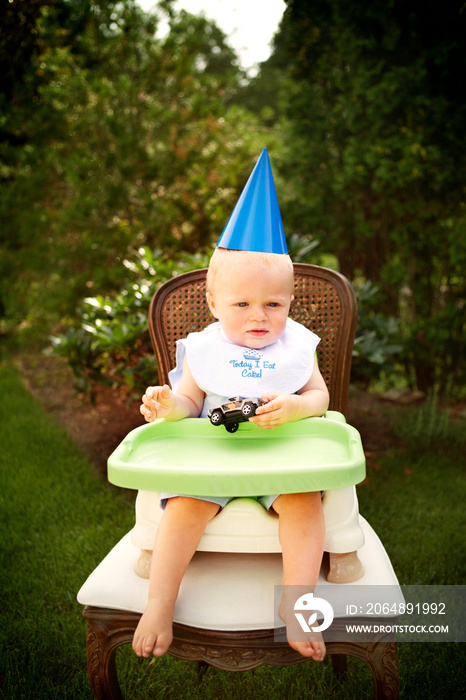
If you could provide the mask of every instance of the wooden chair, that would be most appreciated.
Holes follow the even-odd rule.
[[[118,700],[121,696],[115,665],[115,652],[120,645],[130,643],[147,598],[147,582],[135,575],[133,570],[138,554],[129,532],[91,575],[78,594],[78,600],[85,606],[83,615],[87,621],[87,653],[89,678],[97,698]],[[355,294],[349,282],[337,272],[311,265],[295,264],[295,297],[290,315],[322,338],[318,348],[319,367],[330,391],[330,409],[345,414],[347,407],[352,351],[357,319],[357,310]],[[219,611],[214,611],[208,621],[191,621],[189,607],[181,601],[179,620],[175,613],[174,638],[169,653],[179,659],[192,660],[227,670],[242,671],[266,664],[283,666],[307,661],[284,641],[276,641],[273,628],[218,629],[215,624]],[[179,276],[164,284],[155,294],[149,309],[149,326],[151,338],[157,356],[160,384],[167,381],[168,373],[175,363],[175,341],[206,326],[213,321],[205,300],[205,270],[196,270]],[[399,682],[396,645],[382,634],[368,642],[328,642],[327,650],[337,671],[345,670],[346,654],[366,662],[372,671],[375,698],[398,698]],[[278,555],[268,554],[251,555],[199,553],[195,555],[191,577],[195,585],[179,592],[181,597],[189,598],[190,593],[202,589],[203,567],[230,566],[232,557],[236,557],[233,565],[251,572],[254,567],[252,557],[259,558],[258,577],[268,568],[276,571]],[[396,577],[383,547],[369,525],[361,518],[366,539],[360,558],[366,549],[364,565],[372,570],[366,582],[397,585]],[[134,590],[137,600],[127,598]]]

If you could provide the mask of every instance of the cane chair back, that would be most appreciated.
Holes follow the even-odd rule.
[[[357,320],[357,305],[355,293],[349,281],[338,272],[314,265],[294,263],[295,285],[294,298],[289,316],[310,329],[322,339],[317,349],[319,367],[330,394],[330,409],[346,414],[350,376],[352,352]],[[168,373],[175,365],[176,341],[192,332],[198,331],[215,321],[206,302],[206,268],[185,273],[166,282],[155,293],[149,308],[149,329],[158,364],[158,380],[160,384],[168,383]]]

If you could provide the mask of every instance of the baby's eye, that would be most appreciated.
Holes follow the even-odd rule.
[[[247,302],[238,302],[237,306],[238,305],[240,307],[246,307],[248,305]]]
[[[268,305],[269,306],[273,308],[277,307],[280,305],[276,302],[269,302]]]

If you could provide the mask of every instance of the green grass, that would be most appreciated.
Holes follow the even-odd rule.
[[[87,679],[85,651],[85,625],[75,596],[86,577],[133,523],[133,506],[128,494],[106,484],[59,426],[45,414],[24,388],[19,375],[7,361],[0,364],[0,508],[1,526],[0,582],[1,598],[0,641],[0,697],[10,699],[69,700],[94,698]],[[433,441],[428,448],[409,448],[388,453],[359,489],[360,509],[381,537],[402,583],[464,583],[464,503],[466,499],[464,472],[464,438]],[[151,664],[134,656],[129,646],[118,651],[118,670],[125,696],[136,700],[150,697],[171,700],[223,698],[277,700],[307,697],[338,700],[371,698],[372,690],[371,674],[363,664],[350,658],[347,678],[335,677],[329,659],[323,664],[306,663],[283,669],[264,667],[237,675],[210,668],[201,679],[197,675],[196,665],[166,657]],[[399,648],[402,697],[411,700],[439,700],[466,696],[464,646],[455,644],[403,644]]]
[[[360,511],[371,524],[382,540],[394,566],[399,579],[404,584],[464,584],[466,555],[465,520],[466,481],[464,465],[464,453],[465,447],[464,443],[433,444],[425,451],[412,449],[398,450],[386,455],[376,470],[368,470],[368,478],[358,489]]]
[[[87,576],[119,538],[132,526],[132,507],[127,495],[112,488],[94,473],[89,463],[63,431],[40,408],[23,387],[17,373],[7,364],[0,364],[0,420],[1,432],[0,477],[1,549],[0,560],[1,619],[0,632],[0,694],[8,698],[92,698],[86,672],[85,645],[85,628],[76,594]]]

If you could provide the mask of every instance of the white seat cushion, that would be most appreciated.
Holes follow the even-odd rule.
[[[205,629],[230,630],[270,629],[277,625],[274,595],[274,587],[282,584],[281,554],[243,554],[196,552],[184,577],[175,609],[174,620],[180,623]],[[143,613],[147,601],[149,581],[134,574],[134,567],[140,551],[131,543],[131,531],[118,543],[91,574],[78,593],[79,604]],[[390,561],[380,540],[367,522],[361,517],[361,526],[365,536],[365,545],[357,552],[365,569],[365,575],[351,586],[377,585],[398,586],[398,582]],[[321,572],[318,585],[342,587],[346,584],[327,584]],[[334,610],[337,617],[345,612]]]

